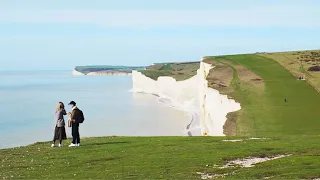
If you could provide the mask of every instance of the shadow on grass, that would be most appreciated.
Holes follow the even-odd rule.
[[[108,157],[106,158],[92,159],[86,162],[87,165],[93,165],[98,164],[102,162],[110,161],[122,159],[119,157]]]
[[[126,144],[129,142],[98,142],[96,143],[90,143],[82,145],[83,146],[96,146],[111,145],[122,144]]]

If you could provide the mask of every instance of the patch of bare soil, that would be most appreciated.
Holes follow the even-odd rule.
[[[229,66],[222,64],[213,64],[214,68],[211,69],[207,77],[208,82],[208,86],[215,89],[219,90],[222,88],[229,87],[233,78],[233,71]]]
[[[227,119],[223,127],[224,131],[223,133],[227,136],[235,136],[237,132],[236,130],[237,130],[236,126],[237,114],[239,112],[231,112],[233,113],[228,113],[227,115]]]
[[[252,167],[257,164],[260,163],[267,161],[273,160],[290,156],[292,155],[275,155],[277,156],[267,157],[249,157],[242,159],[237,159],[229,162],[225,165],[218,168],[224,169],[225,168],[229,168],[233,167],[238,166],[246,168]]]
[[[233,160],[228,162],[225,165],[221,166],[220,167],[215,165],[213,168],[217,168],[222,169],[237,167],[246,168],[250,168],[259,163],[262,163],[267,161],[274,160],[291,156],[291,154],[287,154],[289,155],[280,155],[265,157],[248,157],[246,158]],[[227,176],[234,175],[235,173],[235,172],[220,174],[209,173],[197,172],[198,175],[201,175],[201,179],[209,179],[224,178]],[[269,179],[273,177],[271,177],[266,177],[263,179]]]
[[[243,139],[235,139],[221,140],[224,142],[240,142],[248,140],[269,140],[269,138],[261,138],[251,137],[253,138]]]
[[[230,161],[226,164],[220,167],[215,165],[214,168],[224,169],[229,168],[237,167],[248,168],[255,166],[254,165],[268,161],[274,160],[291,156],[291,154],[287,154],[289,155],[280,155],[265,157],[249,157],[241,159],[237,159],[232,161]],[[220,174],[211,173],[197,172],[198,175],[201,175],[201,179],[211,179],[224,178],[227,176],[234,175],[235,173],[235,172]],[[263,179],[269,179],[273,177],[271,177],[266,177]]]
[[[231,65],[237,70],[238,74],[238,78],[240,79],[240,83],[244,83],[252,85],[262,90],[264,89],[264,82],[263,78],[262,78],[258,75],[251,71],[245,67],[241,65],[232,63],[234,64]]]
[[[207,173],[197,172],[198,175],[201,175],[201,179],[210,179],[223,178],[229,175],[235,174],[233,173],[229,173],[219,174]]]

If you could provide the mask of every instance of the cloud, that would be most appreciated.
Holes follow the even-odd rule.
[[[31,11],[9,11],[4,10],[0,11],[0,23],[65,23],[76,23],[93,24],[106,27],[136,28],[178,27],[193,26],[204,26],[217,27],[221,26],[240,27],[279,27],[296,28],[300,27],[309,28],[316,28],[320,27],[320,13],[315,7],[309,6],[302,7],[296,6],[273,6],[254,6],[238,9],[224,9],[202,10],[49,10],[45,11],[41,10]]]

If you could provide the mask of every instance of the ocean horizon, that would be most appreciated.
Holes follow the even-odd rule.
[[[53,137],[54,119],[54,113],[57,103],[60,101],[64,102],[67,111],[72,110],[66,105],[72,100],[76,101],[78,106],[84,113],[86,119],[84,123],[80,125],[80,136],[85,137],[108,136],[182,136],[187,135],[185,128],[190,122],[188,114],[184,112],[169,107],[164,104],[157,101],[157,97],[152,95],[135,93],[130,92],[132,85],[131,76],[72,76],[71,71],[61,70],[39,70],[35,71],[0,71],[0,113],[2,117],[0,120],[0,149],[26,145],[42,141],[51,141]],[[67,136],[71,137],[70,128],[66,127],[67,131]]]

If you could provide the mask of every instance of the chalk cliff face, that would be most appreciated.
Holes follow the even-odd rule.
[[[219,91],[209,88],[206,78],[211,68],[211,65],[201,62],[199,70],[197,71],[197,75],[185,81],[177,81],[171,77],[159,77],[157,81],[154,80],[145,76],[141,73],[137,71],[132,72],[133,87],[132,92],[138,92],[152,94],[159,96],[159,99],[173,107],[192,113],[192,121],[187,128],[188,130],[192,126],[194,130],[201,132],[201,135],[219,136],[223,136],[223,126],[226,120],[226,115],[230,112],[236,111],[240,109],[240,104],[229,98],[225,95],[220,94]]]
[[[74,70],[73,68],[72,75],[77,75],[75,76],[82,75],[86,75],[80,72],[75,69]]]
[[[198,70],[199,81],[199,85],[200,117],[200,124],[202,132],[202,135],[207,135],[220,136],[224,135],[223,132],[223,127],[227,119],[226,117],[229,112],[237,111],[241,109],[240,104],[236,102],[232,99],[230,99],[225,95],[220,94],[219,91],[208,87],[208,82],[206,79],[212,66],[209,64],[201,62],[199,72]]]

